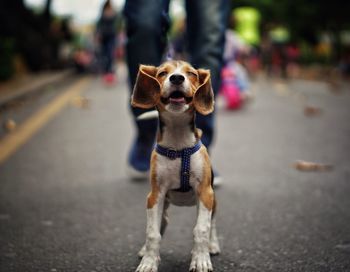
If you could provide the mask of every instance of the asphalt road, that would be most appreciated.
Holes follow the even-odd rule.
[[[325,83],[302,81],[278,82],[259,78],[254,85],[256,96],[254,101],[241,111],[227,113],[218,102],[217,115],[217,134],[216,143],[212,151],[212,160],[216,169],[221,173],[225,183],[217,190],[218,202],[218,228],[222,251],[221,255],[212,258],[214,271],[350,271],[350,91],[344,87],[339,95],[332,94]],[[133,129],[128,109],[128,96],[122,68],[119,83],[115,88],[105,88],[98,78],[93,78],[81,95],[89,99],[89,107],[85,109],[69,104],[64,108],[0,166],[0,272],[109,271],[122,272],[135,271],[139,261],[137,254],[145,239],[145,199],[149,189],[148,182],[131,182],[125,172],[127,154],[133,133]],[[162,242],[160,271],[173,272],[188,271],[192,241],[192,231],[195,221],[195,208],[170,207],[170,225]],[[334,170],[327,172],[299,172],[292,165],[298,159],[334,164]],[[303,114],[303,103],[319,107],[323,110],[319,116],[307,117]],[[28,111],[27,105],[23,105],[23,111]]]

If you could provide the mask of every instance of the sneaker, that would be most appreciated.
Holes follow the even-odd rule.
[[[103,80],[106,85],[114,85],[116,82],[116,78],[114,74],[112,73],[107,73],[103,75]]]
[[[144,120],[136,122],[138,133],[132,143],[128,156],[128,163],[129,167],[127,172],[132,179],[144,179],[148,178],[149,168],[150,170],[150,164],[151,154],[153,150],[154,146],[155,137],[158,121],[157,119],[152,119],[150,120]]]
[[[223,182],[223,180],[221,176],[216,172],[218,171],[214,171],[214,175],[213,184],[214,188],[217,188],[221,186]]]

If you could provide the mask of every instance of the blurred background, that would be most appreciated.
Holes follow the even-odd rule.
[[[51,271],[134,271],[138,264],[137,254],[145,238],[145,199],[149,189],[148,182],[132,182],[126,172],[127,156],[134,131],[129,105],[130,97],[125,48],[126,41],[123,0],[112,0],[112,65],[108,59],[100,34],[106,30],[100,20],[104,0],[1,0],[0,6],[0,271]],[[217,188],[218,204],[218,228],[222,254],[212,259],[215,271],[350,271],[350,118],[350,2],[337,0],[232,0],[227,30],[220,89],[216,104],[216,136],[210,159],[224,182]],[[160,271],[188,271],[195,209],[171,207],[169,228],[162,242]],[[172,0],[170,6],[171,23],[165,57],[188,59],[184,1]]]
[[[248,70],[251,75],[261,71],[273,76],[315,77],[323,78],[325,74],[337,75],[343,77],[347,77],[349,73],[349,48],[350,44],[349,21],[347,17],[348,4],[340,1],[306,1],[298,0],[297,2],[264,0],[260,1],[237,0],[232,2],[232,10],[229,29],[233,31],[237,38],[230,42],[239,42],[241,52],[240,60]],[[94,38],[95,28],[102,6],[102,1],[90,0],[87,5],[84,1],[26,0],[1,1],[1,22],[0,37],[1,41],[0,80],[4,81],[27,72],[36,72],[51,69],[62,69],[74,66],[89,66],[88,69],[97,69],[96,64],[94,58],[98,56],[99,51],[98,44]],[[182,1],[176,0],[171,2],[172,29],[169,38],[177,54],[184,54],[185,49],[181,35],[184,30],[184,24],[185,14]],[[115,53],[118,58],[123,59],[123,46],[125,39],[121,11],[123,7],[123,0],[114,0],[113,3],[120,16],[117,28],[118,46]]]

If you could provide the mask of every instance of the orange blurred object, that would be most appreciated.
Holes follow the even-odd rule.
[[[311,162],[301,160],[297,160],[294,165],[294,166],[297,170],[304,171],[329,171],[333,169],[333,166],[329,164],[326,164]]]

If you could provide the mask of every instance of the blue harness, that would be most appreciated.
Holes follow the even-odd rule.
[[[175,190],[176,191],[183,192],[187,192],[191,190],[192,188],[190,185],[190,162],[191,156],[199,150],[203,142],[199,141],[192,147],[179,150],[180,151],[170,149],[163,147],[156,143],[155,150],[158,154],[168,157],[170,160],[174,160],[177,158],[181,158],[181,170],[180,174],[181,178],[181,183],[180,188]]]

